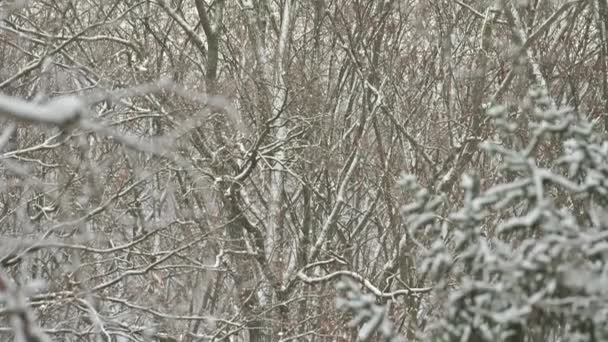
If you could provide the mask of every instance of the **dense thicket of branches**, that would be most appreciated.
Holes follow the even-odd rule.
[[[23,341],[350,341],[358,338],[464,341],[542,341],[605,340],[606,293],[600,286],[605,276],[606,146],[601,137],[608,128],[608,5],[605,0],[431,0],[240,0],[0,1],[0,275],[0,339]],[[335,280],[349,278],[336,289]]]

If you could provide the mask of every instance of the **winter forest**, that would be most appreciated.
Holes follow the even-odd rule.
[[[334,341],[525,342],[608,341],[608,0],[1,0],[0,5],[0,342],[241,342]]]

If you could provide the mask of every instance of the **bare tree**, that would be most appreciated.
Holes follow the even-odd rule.
[[[426,246],[436,240],[434,235],[412,236],[411,222],[402,207],[420,194],[399,183],[403,173],[414,175],[423,188],[448,200],[432,214],[442,223],[467,201],[459,182],[464,174],[475,171],[481,189],[516,179],[517,173],[501,172],[502,158],[479,149],[480,141],[495,140],[515,150],[533,141],[528,112],[519,103],[531,86],[541,87],[556,106],[569,105],[588,120],[606,120],[606,1],[541,1],[376,1],[208,0],[1,2],[0,51],[1,176],[0,207],[0,290],[17,294],[19,308],[0,307],[0,338],[33,341],[44,333],[51,340],[92,340],[227,341],[354,340],[357,332],[345,324],[352,318],[335,309],[335,280],[347,276],[383,304],[391,303],[389,315],[398,333],[411,341],[425,335],[429,319],[440,316],[446,293],[433,290],[438,283],[419,272]],[[514,135],[503,136],[485,113],[497,104],[505,104],[508,119],[518,124]],[[540,145],[537,161],[548,165],[562,149],[558,138]],[[43,279],[47,286],[25,291],[27,283]],[[18,315],[25,304],[33,309],[37,318]],[[497,213],[489,219],[499,223],[510,213]]]

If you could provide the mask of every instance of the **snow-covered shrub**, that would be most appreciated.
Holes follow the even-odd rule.
[[[420,336],[421,340],[438,341],[598,341],[608,340],[608,252],[608,144],[592,123],[588,123],[571,110],[557,108],[545,92],[533,89],[523,101],[518,116],[525,117],[529,135],[517,136],[518,124],[503,107],[493,107],[488,113],[499,132],[500,141],[485,141],[480,147],[487,153],[501,162],[500,174],[492,184],[473,175],[464,175],[460,184],[464,192],[464,204],[444,219],[438,219],[437,209],[443,198],[421,187],[410,177],[405,178],[404,185],[415,193],[415,200],[403,208],[411,237],[424,252],[418,269],[434,289],[431,297],[445,298],[431,323]]]
[[[596,341],[608,339],[608,302],[607,271],[608,232],[605,220],[608,178],[608,145],[594,129],[593,125],[580,120],[572,110],[555,108],[546,93],[533,89],[524,100],[522,115],[527,116],[531,133],[527,141],[519,141],[514,137],[517,125],[510,121],[504,108],[494,107],[489,113],[504,137],[512,137],[512,146],[489,141],[480,146],[488,153],[502,161],[503,182],[491,185],[482,191],[479,187],[479,180],[472,176],[464,176],[461,184],[465,193],[463,207],[449,216],[449,222],[434,222],[435,230],[448,232],[448,238],[436,234],[433,246],[427,254],[422,264],[422,271],[432,273],[432,278],[437,280],[436,290],[447,292],[444,314],[434,327],[432,340],[455,341]],[[450,260],[441,267],[434,266],[437,260]]]
[[[337,288],[341,295],[337,300],[337,308],[352,313],[353,317],[349,324],[352,327],[360,327],[358,337],[361,341],[366,341],[375,334],[374,333],[378,332],[382,341],[388,342],[392,341],[395,335],[394,328],[388,316],[386,307],[377,304],[375,296],[370,294],[363,294],[360,290],[358,285],[348,278],[344,278],[338,283]]]

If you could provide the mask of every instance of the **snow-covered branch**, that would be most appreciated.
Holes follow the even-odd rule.
[[[38,104],[15,97],[0,94],[0,116],[7,118],[30,123],[46,124],[62,126],[75,123],[79,121],[85,109],[85,102],[75,96],[69,96],[56,98],[45,104]]]

